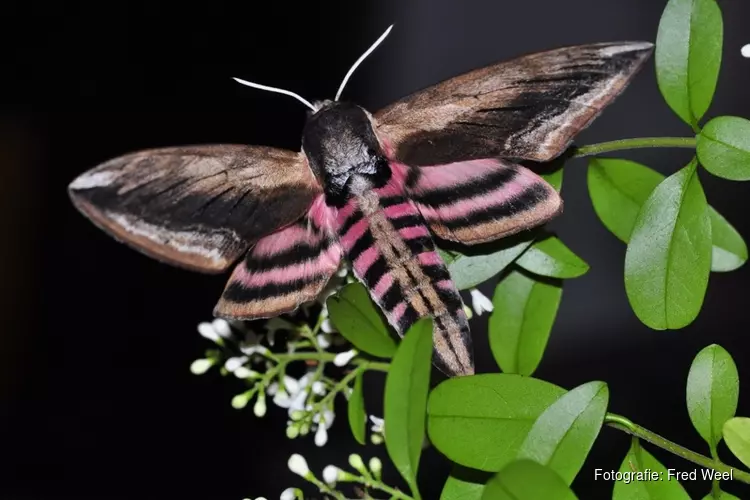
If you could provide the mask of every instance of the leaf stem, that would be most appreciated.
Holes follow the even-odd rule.
[[[583,146],[576,148],[575,152],[572,158],[578,158],[597,155],[603,153],[632,149],[651,148],[684,148],[695,149],[697,140],[693,137],[649,137],[647,138],[632,138],[599,143]]]
[[[650,443],[682,458],[706,468],[714,470],[718,472],[730,472],[733,479],[750,485],[750,473],[738,470],[716,459],[710,458],[692,451],[668,440],[657,434],[634,423],[625,417],[610,413],[605,416],[605,423],[609,426],[629,434]]]

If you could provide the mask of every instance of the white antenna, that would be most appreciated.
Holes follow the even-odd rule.
[[[278,88],[266,86],[233,77],[234,80],[239,83],[245,85],[255,88],[268,91],[273,92],[284,94],[293,97],[301,102],[311,109],[314,112],[318,111],[315,106],[314,106],[308,101],[299,95],[290,91]]]
[[[390,32],[394,25],[391,25],[374,43],[353,65],[345,76],[339,88],[334,100],[338,101],[343,91],[346,84],[353,73],[366,57],[370,55],[377,47],[387,36]]]

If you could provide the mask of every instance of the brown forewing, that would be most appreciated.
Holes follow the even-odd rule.
[[[394,159],[410,165],[421,166],[484,158],[503,157],[547,162],[563,152],[571,143],[575,135],[590,124],[613,99],[621,93],[652,52],[652,44],[644,42],[594,44],[570,47],[528,55],[473,71],[415,93],[385,108],[374,115],[380,136],[392,146]]]
[[[69,185],[69,193],[74,205],[98,226],[117,239],[150,256],[168,263],[197,271],[212,273],[224,271],[258,239],[301,218],[321,189],[301,153],[267,147],[236,145],[205,145],[144,150],[112,159],[81,175]]]

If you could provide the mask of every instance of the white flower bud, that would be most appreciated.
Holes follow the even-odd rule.
[[[380,434],[372,434],[371,436],[371,440],[372,444],[377,445],[381,445],[384,441],[384,437]]]
[[[286,428],[286,434],[287,438],[291,439],[295,439],[299,434],[299,428],[296,424],[292,423],[294,424],[290,425]]]
[[[342,352],[336,355],[333,362],[337,367],[342,367],[346,365],[357,355],[358,351],[354,349],[348,351]]]
[[[317,381],[312,384],[312,392],[317,395],[321,396],[325,394],[326,392],[324,383],[320,381]]]
[[[240,356],[238,357],[232,357],[226,360],[224,367],[228,372],[234,372],[238,368],[243,365],[248,361],[248,356]]]
[[[210,359],[197,359],[191,363],[190,370],[193,374],[198,375],[204,374],[214,363],[214,361]]]
[[[284,375],[283,379],[284,381],[284,385],[286,389],[289,394],[295,394],[299,391],[300,387],[300,383],[295,379],[289,376]]]
[[[333,486],[337,482],[339,475],[339,468],[333,465],[329,465],[324,468],[323,473],[323,479],[326,484]]]
[[[274,404],[282,408],[289,408],[292,402],[292,401],[288,394],[282,389],[276,392],[273,399]]]
[[[219,343],[221,340],[218,333],[215,329],[211,323],[206,322],[202,322],[198,325],[197,329],[200,335],[207,339],[217,343]]]
[[[331,345],[330,335],[326,334],[318,334],[316,338],[318,344],[320,348],[325,350],[326,349]]]
[[[327,430],[325,425],[319,425],[316,431],[314,439],[316,446],[320,447],[324,446],[327,442],[328,437]]]
[[[336,330],[332,323],[330,319],[327,319],[322,322],[321,326],[321,330],[325,333],[329,334],[335,332]]]
[[[238,378],[243,379],[256,378],[260,375],[258,373],[243,366],[241,366],[234,370],[233,374]]]
[[[369,467],[370,469],[376,477],[380,477],[380,476],[382,469],[382,464],[381,460],[377,457],[372,457],[369,461]]]
[[[263,417],[265,414],[267,409],[265,395],[262,391],[258,396],[256,402],[254,406],[253,411],[256,417]]]
[[[302,419],[304,415],[304,412],[300,410],[292,410],[289,415],[292,420],[294,421],[298,421]]]
[[[365,474],[367,472],[363,461],[361,456],[357,454],[351,454],[349,457],[349,465],[360,473]]]
[[[250,392],[246,392],[241,394],[234,396],[231,402],[232,407],[239,410],[244,408],[248,403],[251,396]]]
[[[215,332],[220,336],[224,338],[232,338],[232,332],[230,324],[226,320],[221,318],[213,319],[212,326]]]
[[[309,468],[305,459],[302,455],[298,454],[294,454],[289,457],[288,463],[288,467],[290,471],[298,475],[303,477],[307,476],[310,472]]]
[[[749,44],[742,46],[741,52],[742,56],[746,58],[750,58],[750,44]]]
[[[297,498],[301,498],[301,491],[296,488],[287,488],[282,492],[280,496],[280,500],[296,500]]]
[[[473,311],[472,310],[469,306],[465,305],[464,304],[463,309],[465,314],[467,318],[468,319],[472,319],[473,315]]]

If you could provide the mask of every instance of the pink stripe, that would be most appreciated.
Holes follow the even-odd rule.
[[[364,251],[354,262],[354,266],[358,273],[363,276],[373,263],[377,260],[380,255],[376,247],[373,245]]]
[[[332,272],[337,268],[339,253],[335,246],[330,248],[316,258],[302,263],[261,272],[257,273],[253,273],[252,269],[247,269],[244,264],[240,264],[236,269],[234,275],[235,280],[239,282],[248,288],[259,287],[272,283],[285,283],[300,279],[307,278],[319,273],[328,271]]]
[[[408,167],[406,165],[396,162],[390,162],[389,165],[391,169],[392,175],[390,183],[394,184],[400,188],[400,191],[404,186],[408,171]]]
[[[405,312],[407,307],[406,303],[402,301],[394,308],[388,316],[392,325],[397,325],[401,318]]]
[[[449,205],[442,205],[438,207],[423,207],[427,210],[422,209],[423,205],[419,205],[424,217],[429,220],[451,220],[465,217],[474,212],[481,211],[500,205],[521,194],[529,188],[525,183],[519,182],[512,182],[498,189],[484,195],[459,201]]]
[[[362,218],[349,229],[346,234],[342,235],[340,240],[344,246],[349,251],[354,245],[364,234],[368,228],[368,221],[366,218]]]
[[[418,226],[413,226],[400,229],[399,232],[402,238],[407,240],[412,239],[428,236],[430,234],[427,228],[423,224]]]
[[[254,254],[267,256],[285,252],[291,248],[302,243],[307,243],[314,244],[320,242],[320,237],[315,237],[304,227],[297,225],[293,225],[279,232],[274,233],[259,240],[254,249]]]
[[[495,159],[481,159],[462,162],[458,162],[447,164],[422,167],[421,170],[422,174],[416,187],[417,191],[429,190],[453,187],[470,182],[478,178],[488,174],[508,169]]]
[[[417,213],[414,207],[410,202],[406,201],[406,202],[400,204],[389,206],[384,209],[385,216],[390,219],[394,219],[402,217],[409,215],[414,215]]]
[[[392,276],[390,273],[386,273],[377,283],[373,290],[375,294],[380,300],[387,291],[392,285],[394,281]]]
[[[450,280],[440,280],[436,285],[437,287],[445,289],[453,289],[454,287],[454,283]]]
[[[445,265],[439,255],[435,252],[425,252],[418,255],[418,259],[421,265],[425,266],[438,265]]]
[[[335,218],[333,210],[325,204],[324,195],[319,195],[313,203],[308,213],[308,216],[315,226],[322,229],[329,234],[334,233],[334,222]]]
[[[348,218],[353,214],[356,208],[356,201],[352,200],[343,207],[338,210],[336,217],[337,222],[342,226]]]

